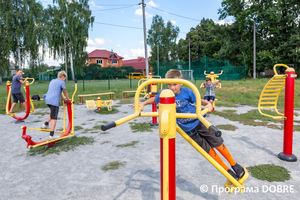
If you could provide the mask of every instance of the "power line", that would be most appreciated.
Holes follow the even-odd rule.
[[[191,20],[198,21],[198,22],[202,20],[196,19],[195,19],[183,16],[173,13],[166,11],[153,7],[150,7],[157,10],[158,10],[162,12],[165,12],[172,15],[183,18]]]
[[[115,8],[108,9],[96,10],[92,10],[92,12],[104,11],[115,10],[128,8],[136,6],[137,4],[136,5],[132,5],[123,7]]]

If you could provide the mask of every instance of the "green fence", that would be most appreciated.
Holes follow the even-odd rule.
[[[223,69],[223,74],[218,78],[221,80],[234,80],[245,79],[246,77],[246,66],[233,66],[226,60],[218,60],[210,58],[210,57],[205,56],[195,61],[191,61],[191,65],[189,68],[189,61],[181,61],[163,62],[159,62],[159,71],[158,73],[162,78],[168,70],[172,69],[176,69],[180,70],[186,79],[190,79],[194,80],[205,79],[204,71],[205,72],[206,70],[206,74],[208,74],[212,71],[217,74],[221,72]],[[190,74],[191,75],[192,73],[192,78],[188,78]],[[190,69],[191,71],[188,70]]]

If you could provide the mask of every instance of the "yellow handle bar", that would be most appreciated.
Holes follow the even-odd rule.
[[[28,81],[29,79],[32,80],[29,84],[30,84],[30,85],[34,83],[35,79],[33,78],[27,78],[27,79]],[[26,78],[23,78],[21,79],[26,79]]]
[[[283,64],[276,64],[275,66],[274,64],[273,70],[276,76],[277,75],[278,75],[276,68],[276,67],[280,67],[280,66],[284,67],[288,69],[289,67],[287,65]]]

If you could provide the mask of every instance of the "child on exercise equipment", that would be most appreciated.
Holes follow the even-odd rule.
[[[16,75],[13,76],[12,81],[11,89],[11,93],[13,97],[13,101],[10,111],[9,109],[9,113],[13,113],[13,110],[18,101],[24,105],[26,111],[27,108],[26,103],[26,102],[22,93],[21,89],[21,84],[25,84],[28,78],[27,76],[23,82],[22,77],[22,72],[24,72],[20,69],[17,69],[16,71]]]
[[[211,78],[207,78],[206,80],[207,81],[203,83],[203,88],[206,87],[206,91],[205,93],[204,100],[211,103],[212,104],[215,99],[215,91],[214,87],[216,84],[216,88],[219,88],[219,81],[217,80],[213,82],[212,83]]]
[[[241,178],[244,174],[244,170],[232,157],[227,148],[223,143],[224,142],[222,137],[217,137],[208,130],[198,119],[192,118],[187,119],[185,118],[177,118],[176,120],[179,127],[184,131],[201,147],[217,162],[235,179]],[[194,93],[191,89],[187,88],[181,88],[181,84],[168,84],[168,88],[175,94],[176,110],[177,113],[196,113],[196,107],[192,104],[196,102],[196,98]],[[178,79],[182,79],[182,75],[179,70],[171,69],[166,73],[165,77],[169,79],[172,78]],[[156,96],[149,99],[139,105],[142,111],[145,105],[155,103],[153,102],[159,103],[159,98],[160,92]],[[225,164],[215,151],[214,148],[218,150],[227,160],[230,164],[234,172]],[[212,109],[212,105],[207,101],[201,99],[201,104],[206,106],[209,110],[209,113]]]
[[[62,101],[64,99],[62,93],[63,92],[66,98],[66,100],[70,100],[66,88],[65,81],[67,77],[67,75],[65,71],[60,71],[57,76],[57,78],[52,80],[49,85],[48,91],[44,99],[46,103],[50,109],[50,114],[48,118],[45,123],[41,126],[41,129],[48,129],[49,127],[49,122],[51,121],[50,135],[48,140],[53,140],[54,132],[57,120],[58,113],[59,109],[59,102],[61,97]]]

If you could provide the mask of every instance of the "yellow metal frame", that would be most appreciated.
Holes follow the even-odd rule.
[[[279,67],[284,67],[288,69],[290,68],[287,65],[283,64],[275,64],[273,68],[275,74],[268,82],[263,89],[260,96],[258,106],[258,111],[259,111],[261,115],[273,118],[274,119],[286,119],[286,118],[283,113],[280,113],[277,108],[278,99],[281,92],[285,84],[286,75],[278,75],[276,68]],[[266,109],[274,109],[278,116],[274,116],[269,114],[263,113],[264,112],[262,111]]]
[[[6,114],[12,117],[13,116],[17,114],[15,113],[9,113],[8,106],[9,108],[9,100],[11,97],[11,86],[9,88],[9,92],[7,97],[6,108]],[[31,98],[29,98],[31,107],[30,113],[33,113],[35,109],[34,110],[34,105]],[[30,83],[27,81],[26,80],[25,86],[32,84],[34,82]],[[26,87],[24,87],[25,93],[26,94],[27,94]],[[9,83],[11,82],[7,81],[7,85],[12,85]],[[33,81],[35,80],[32,77]],[[26,95],[25,96],[26,98]]]
[[[86,100],[86,105],[88,109],[96,109],[94,108],[99,107],[105,106],[109,109],[107,110],[110,111],[112,110],[113,103],[114,104],[113,100],[100,100],[102,99],[98,100],[97,98],[97,101],[91,100]]]
[[[116,126],[138,117],[156,117],[160,116],[159,130],[160,137],[163,138],[164,151],[163,156],[164,158],[168,158],[169,152],[164,150],[168,148],[168,138],[176,138],[176,132],[172,136],[171,126],[175,127],[176,122],[176,118],[198,118],[208,129],[212,124],[206,120],[206,119],[202,116],[208,112],[207,108],[201,111],[201,97],[199,92],[196,86],[190,82],[186,80],[180,79],[149,79],[141,84],[138,88],[135,95],[135,103],[134,101],[135,109],[135,113],[131,115],[125,117],[114,122]],[[186,85],[190,87],[195,94],[196,100],[196,113],[180,113],[172,114],[172,104],[168,105],[161,105],[164,106],[168,106],[165,110],[160,107],[159,112],[141,112],[139,106],[139,97],[144,87],[153,83],[164,83],[168,84],[173,83],[178,83]],[[230,180],[234,186],[240,188],[240,192],[244,187],[243,182],[247,179],[249,175],[245,167],[245,174],[240,180],[236,180],[206,152],[176,124],[176,131],[181,135],[199,152],[215,167],[226,177]],[[163,181],[163,199],[168,199],[168,190],[169,192],[168,184],[169,186],[168,179],[169,174],[168,169],[169,162],[164,159],[163,170],[164,170]],[[173,116],[175,120],[171,120],[171,116]],[[171,135],[168,135],[170,130]]]
[[[206,74],[206,71],[204,71],[204,75],[206,75],[206,78],[211,78],[211,81],[213,82],[217,81],[216,77],[217,79],[221,74],[222,76],[223,71],[223,69],[220,74],[213,74],[215,75]],[[200,88],[204,88],[204,84],[202,83],[200,86]],[[221,88],[221,83],[219,83],[219,88]],[[212,70],[211,74],[213,72]]]
[[[150,79],[155,78],[157,81],[157,79],[161,79],[161,76],[154,75],[150,75],[146,78],[140,79],[138,83],[138,87],[144,82]],[[141,95],[145,96],[143,97],[145,98],[149,98],[151,94],[151,93],[152,92],[148,93],[148,86],[144,88],[143,88],[140,94]],[[158,84],[156,87],[156,91],[158,91],[162,90],[162,88],[163,84]]]
[[[77,83],[75,83],[75,88],[74,92],[72,96],[72,103],[71,107],[72,111],[72,124],[71,133],[63,137],[60,137],[53,140],[47,140],[44,142],[34,145],[28,146],[28,149],[31,149],[39,146],[43,146],[50,143],[54,143],[58,141],[62,140],[69,137],[75,136],[74,127],[74,97],[77,91]],[[66,106],[64,102],[63,103],[63,130],[64,131],[60,132],[55,131],[55,133],[62,134],[66,131],[66,113],[65,108]],[[26,127],[26,129],[40,131],[46,132],[50,132],[50,130],[48,129],[44,129],[38,128],[40,129]],[[23,126],[20,128],[23,129]]]
[[[33,78],[27,78],[27,80],[33,80],[28,84],[30,85],[34,83],[35,79]],[[24,79],[25,81],[25,78],[21,78]]]

